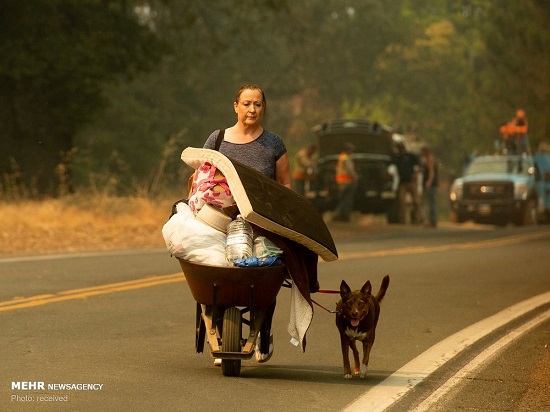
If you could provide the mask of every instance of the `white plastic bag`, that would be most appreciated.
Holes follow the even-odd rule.
[[[214,266],[227,266],[225,255],[225,243],[226,237],[225,233],[219,231],[203,223],[194,217],[193,213],[187,204],[181,202],[176,205],[177,214],[176,212],[163,227],[162,232],[168,251],[175,256],[191,262],[208,264]]]

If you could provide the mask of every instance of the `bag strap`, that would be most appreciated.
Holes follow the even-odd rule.
[[[219,149],[223,140],[224,137],[225,129],[220,129],[220,131],[217,137],[215,145],[215,149],[213,150],[219,151]]]

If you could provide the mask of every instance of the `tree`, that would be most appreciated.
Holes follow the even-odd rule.
[[[91,170],[98,174],[105,170],[120,174],[118,181],[126,190],[147,186],[160,163],[169,170],[164,180],[175,183],[183,165],[176,154],[171,163],[161,158],[176,137],[180,147],[201,145],[210,131],[233,123],[232,100],[234,91],[242,82],[256,82],[265,89],[269,100],[265,126],[281,134],[291,153],[312,140],[311,127],[320,122],[347,115],[364,116],[416,134],[431,145],[446,166],[460,171],[465,155],[475,149],[491,151],[502,117],[514,114],[519,95],[529,117],[530,129],[543,136],[548,120],[548,30],[543,30],[549,7],[541,0],[524,0],[502,3],[489,0],[405,0],[386,2],[375,0],[316,0],[297,2],[262,0],[230,0],[210,3],[188,0],[125,0],[138,8],[140,22],[169,44],[172,51],[155,70],[102,89],[111,104],[85,128],[80,128],[76,138],[79,176],[89,177]]]
[[[0,145],[0,172],[5,176],[12,172],[11,165],[17,165],[21,172],[19,184],[31,189],[34,194],[53,194],[57,185],[56,166],[73,147],[73,136],[105,103],[102,87],[121,78],[129,78],[141,71],[151,69],[167,48],[146,25],[140,25],[134,11],[126,9],[126,1],[106,0],[84,0],[77,2],[69,0],[31,0],[18,2],[0,0],[0,117],[3,133]]]
[[[176,136],[179,147],[202,145],[210,132],[232,121],[232,100],[237,84],[242,81],[256,81],[264,87],[269,87],[264,80],[272,76],[271,66],[276,64],[273,47],[262,48],[258,43],[273,40],[271,24],[275,15],[286,12],[286,2],[267,0],[237,0],[211,3],[186,0],[168,1],[150,1],[141,17],[171,46],[171,53],[165,57],[154,72],[143,73],[131,80],[104,90],[111,104],[94,119],[93,123],[79,131],[75,137],[79,150],[75,156],[78,184],[87,185],[99,181],[116,180],[119,194],[147,190],[162,159],[165,147],[172,145],[172,139]],[[175,153],[166,165],[168,171],[164,178],[165,183],[176,184],[184,165]],[[271,107],[272,95],[267,97]]]
[[[518,108],[525,110],[529,120],[529,136],[531,145],[534,149],[544,139],[548,139],[550,132],[550,32],[547,28],[547,23],[550,19],[550,2],[543,0],[524,0],[516,1],[505,0],[498,2],[492,2],[487,9],[487,23],[482,34],[487,49],[486,68],[493,75],[485,82],[486,90],[496,121],[502,122],[511,120]]]
[[[458,166],[468,151],[467,146],[472,143],[472,139],[479,138],[477,131],[477,118],[473,109],[472,99],[475,95],[474,74],[474,66],[468,56],[476,50],[476,36],[464,21],[465,17],[452,2],[440,1],[429,1],[422,4],[403,2],[401,12],[402,16],[409,16],[404,35],[396,42],[390,45],[378,56],[377,63],[378,74],[387,89],[376,96],[376,103],[383,108],[383,112],[391,114],[394,126],[403,132],[412,134],[431,145],[447,165]]]

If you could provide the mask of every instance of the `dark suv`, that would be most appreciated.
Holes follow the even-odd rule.
[[[338,119],[315,126],[313,130],[318,140],[319,157],[317,165],[316,178],[306,195],[319,210],[323,212],[335,209],[339,196],[335,176],[335,172],[338,156],[346,142],[354,145],[355,149],[352,155],[359,178],[353,209],[365,213],[386,213],[389,223],[397,223],[399,218],[397,203],[397,195],[398,177],[397,170],[392,163],[393,147],[393,133],[391,129],[378,123],[365,120],[356,120]]]

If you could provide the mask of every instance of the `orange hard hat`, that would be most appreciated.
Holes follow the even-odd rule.
[[[521,118],[525,116],[525,112],[522,109],[518,109],[516,113],[516,117]]]

